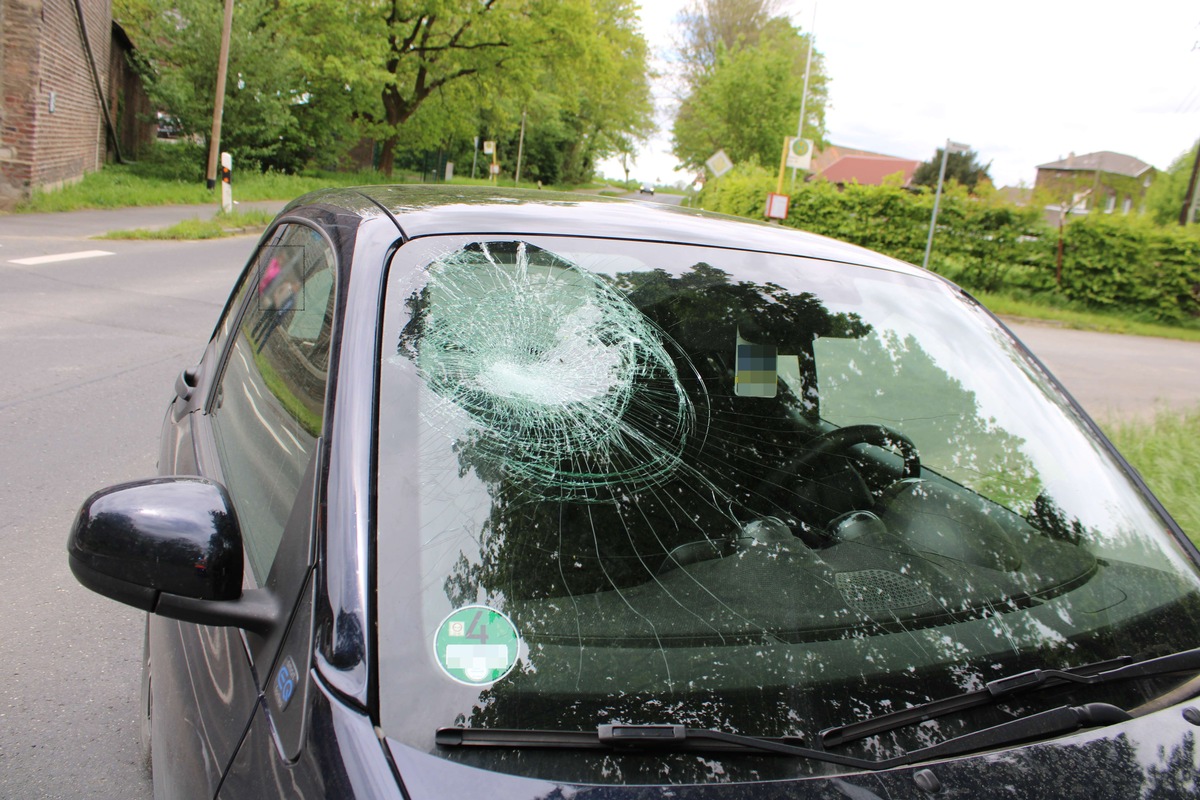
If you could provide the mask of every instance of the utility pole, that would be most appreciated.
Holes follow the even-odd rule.
[[[230,43],[233,12],[233,0],[225,0],[223,28],[220,50],[210,146],[206,177],[207,189],[215,189],[217,165],[219,156],[221,128]]]
[[[1180,226],[1185,226],[1191,222],[1194,214],[1194,209],[1196,200],[1195,196],[1198,173],[1200,173],[1200,140],[1197,143],[1197,154],[1193,166],[1187,190],[1181,210],[1179,222]]]
[[[523,153],[523,143],[525,134],[526,116],[526,110],[522,109],[522,119],[519,140],[518,156],[515,174],[514,187],[519,185]]]

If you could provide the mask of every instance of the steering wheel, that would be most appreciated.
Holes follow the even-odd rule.
[[[917,478],[920,473],[920,462],[917,450],[912,441],[902,433],[878,424],[861,424],[839,428],[816,435],[806,443],[804,451],[775,470],[759,484],[759,494],[770,497],[780,490],[781,486],[792,479],[807,466],[820,458],[843,451],[858,444],[869,444],[898,452],[903,459],[901,478]]]
[[[840,452],[859,444],[869,444],[885,449],[897,451],[903,460],[902,479],[920,477],[920,461],[918,452],[911,439],[899,431],[877,424],[861,424],[842,427],[817,435],[806,444],[805,452],[790,461],[785,468],[786,472],[793,473],[821,457]]]
[[[843,452],[856,445],[867,444],[896,452],[903,461],[900,479],[919,478],[921,467],[918,452],[912,440],[900,432],[879,424],[859,424],[835,429],[816,435],[805,444],[801,453],[787,461],[759,483],[755,495],[769,503],[776,509],[785,510],[784,520],[796,514],[796,498],[793,494],[795,482],[810,471],[805,468],[818,460]],[[809,524],[801,523],[795,533],[811,547],[823,547],[820,537],[812,539],[808,534],[823,527],[824,523],[809,520]],[[864,496],[860,498],[843,498],[844,502],[855,503],[860,500],[870,506],[868,491],[873,491],[864,483],[859,483]],[[856,504],[854,510],[867,510]],[[852,510],[848,507],[841,511]]]

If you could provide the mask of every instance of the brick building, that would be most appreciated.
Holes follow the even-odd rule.
[[[114,141],[106,136],[105,116],[96,84],[97,78],[111,111],[115,135],[126,121],[124,139],[135,146],[149,135],[133,121],[146,108],[144,93],[140,94],[119,50],[129,42],[113,25],[110,0],[0,0],[0,210],[26,198],[34,188],[50,188],[79,180],[85,173],[101,168]],[[81,32],[80,11],[90,51]],[[127,120],[118,119],[115,112],[124,110]]]
[[[1101,151],[1081,155],[1069,154],[1067,158],[1037,166],[1035,190],[1050,202],[1046,205],[1047,219],[1056,225],[1063,214],[1085,214],[1095,212],[1128,214],[1142,210],[1146,192],[1158,174],[1155,168],[1135,157],[1109,151]]]

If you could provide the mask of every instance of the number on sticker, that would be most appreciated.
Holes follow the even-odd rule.
[[[466,632],[465,638],[478,640],[480,644],[487,644],[486,624],[478,625],[484,611],[481,610],[476,612]]]

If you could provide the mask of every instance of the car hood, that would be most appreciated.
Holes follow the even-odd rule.
[[[854,773],[755,783],[653,786],[577,785],[477,769],[386,739],[409,799],[416,800],[479,796],[482,792],[494,800],[549,800],[553,798],[599,800],[642,800],[670,797],[676,800],[713,800],[794,798],[919,798],[932,796],[986,798],[1054,797],[1059,798],[1196,798],[1200,760],[1195,741],[1197,729],[1184,715],[1200,720],[1200,712],[1183,704],[1119,724],[1025,746],[872,773]]]

